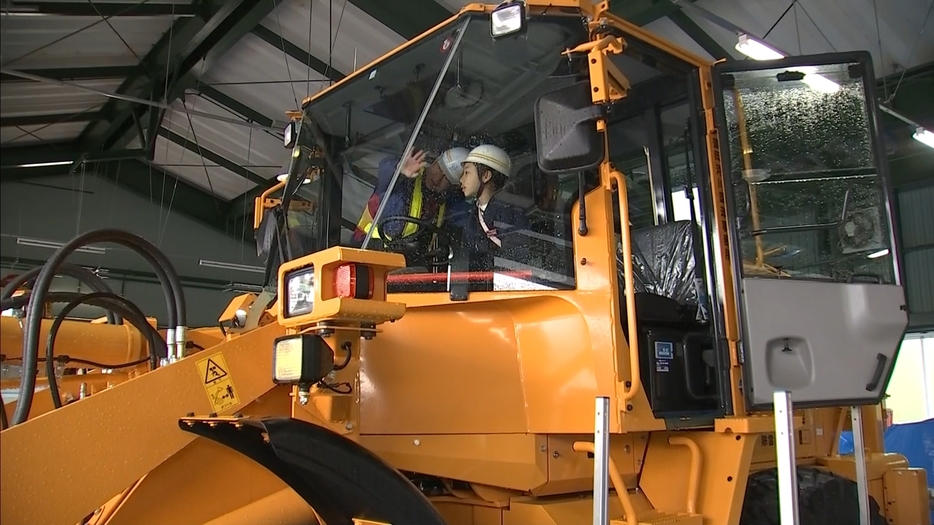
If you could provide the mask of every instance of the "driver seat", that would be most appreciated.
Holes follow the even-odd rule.
[[[632,231],[633,265],[639,352],[643,382],[654,413],[660,417],[685,415],[716,410],[719,406],[719,383],[716,351],[710,326],[699,317],[694,241],[694,224],[690,221],[677,221]],[[621,244],[617,253],[619,278],[622,295],[623,278]],[[628,325],[624,322],[623,330],[628,339]],[[621,300],[621,307],[625,316],[625,300]]]

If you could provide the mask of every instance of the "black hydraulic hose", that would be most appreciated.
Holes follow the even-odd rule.
[[[23,346],[23,373],[21,378],[17,405],[10,425],[17,425],[27,421],[33,398],[37,374],[39,334],[42,310],[46,295],[57,267],[77,248],[97,242],[112,242],[131,248],[149,262],[159,277],[167,296],[170,317],[173,322],[170,326],[182,326],[187,324],[183,290],[173,266],[163,253],[146,240],[134,234],[122,230],[105,229],[88,232],[77,237],[56,251],[43,267],[37,278],[31,294],[25,322]]]
[[[103,279],[91,271],[81,266],[66,263],[62,263],[56,271],[56,274],[71,277],[88,286],[93,292],[110,292],[112,291]],[[0,294],[0,299],[7,300],[11,298],[17,289],[28,284],[34,283],[35,279],[42,269],[42,267],[37,267],[19,275],[12,281],[5,286]],[[107,317],[109,324],[121,324],[123,320],[108,310]]]
[[[113,293],[114,301],[106,298],[89,300],[87,304],[111,310],[124,317],[138,316],[145,322],[145,332],[149,332],[154,338],[157,358],[167,357],[163,353],[162,349],[166,348],[166,342],[154,327],[145,321],[145,314],[133,303]],[[51,292],[46,299],[46,303],[65,303],[88,294],[81,294],[74,292]],[[29,299],[28,294],[3,301],[0,305],[0,309],[18,309],[26,305]]]
[[[127,321],[149,339],[149,357],[151,369],[155,369],[158,365],[156,350],[159,336],[146,321],[144,315],[135,304],[120,296],[107,292],[98,292],[86,294],[80,294],[69,302],[56,317],[50,329],[47,339],[45,364],[48,383],[54,406],[58,409],[62,406],[55,373],[54,342],[60,327],[70,312],[79,305],[86,303],[90,304],[99,303],[105,305],[109,303],[118,304],[127,311],[130,315],[125,316]],[[157,337],[152,337],[154,332]]]

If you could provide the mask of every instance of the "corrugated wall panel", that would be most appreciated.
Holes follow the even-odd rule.
[[[910,325],[913,330],[929,329],[934,328],[934,248],[922,249],[924,250],[911,251],[905,254],[904,259],[906,284],[910,317]]]
[[[899,214],[900,226],[903,244],[905,249],[921,246],[934,244],[934,185],[898,192]]]
[[[917,331],[934,328],[934,183],[925,186],[901,190],[896,194],[899,210],[899,228],[901,236],[906,289],[910,316],[910,330]]]

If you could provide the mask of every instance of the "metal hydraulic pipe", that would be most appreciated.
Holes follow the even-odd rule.
[[[58,331],[55,345],[57,355],[67,355],[73,358],[108,364],[118,364],[139,359],[146,355],[147,345],[141,334],[130,324],[119,325],[97,324],[79,321],[64,321]],[[0,352],[9,358],[20,355],[23,344],[23,330],[18,319],[13,317],[0,317]],[[44,318],[41,323],[39,346],[44,349],[53,320]]]

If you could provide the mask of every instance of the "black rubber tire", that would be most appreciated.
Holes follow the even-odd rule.
[[[812,467],[798,467],[797,471],[799,500],[799,517],[800,525],[860,525],[857,485],[854,481],[834,474],[826,470]],[[780,525],[778,501],[778,478],[776,469],[768,469],[751,474],[747,483],[744,502],[739,525]],[[886,520],[882,515],[878,503],[870,496],[870,520],[872,525],[886,525]]]

